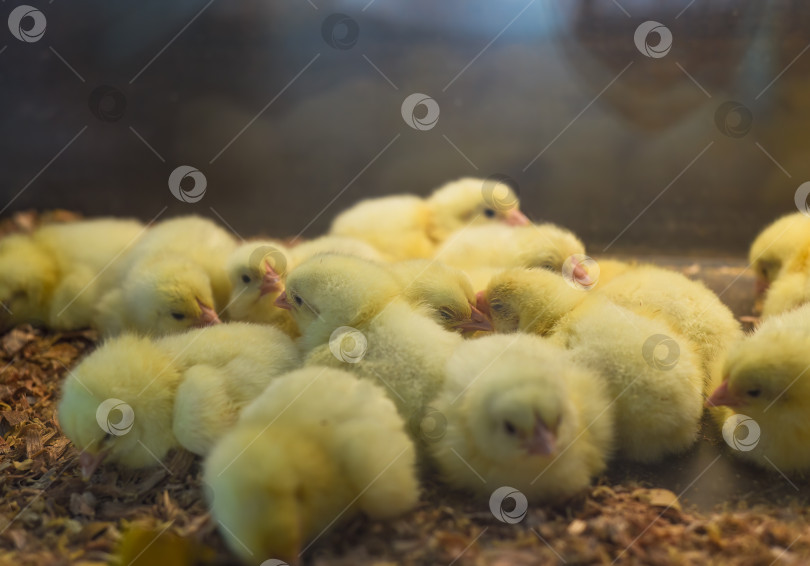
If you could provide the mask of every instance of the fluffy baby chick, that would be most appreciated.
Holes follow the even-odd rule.
[[[789,311],[810,301],[810,244],[793,255],[784,266],[778,278],[773,282],[769,288],[762,307],[762,318],[774,316]]]
[[[426,258],[432,256],[436,247],[454,231],[466,226],[501,222],[511,224],[528,224],[528,219],[519,211],[519,202],[512,189],[505,184],[492,182],[481,179],[464,178],[442,186],[425,199],[410,195],[398,195],[365,200],[335,217],[331,227],[331,234],[358,238],[371,244],[393,261],[417,258]]]
[[[466,270],[484,267],[503,269],[520,267],[531,268],[537,267],[557,272],[561,272],[566,259],[577,254],[584,254],[584,245],[572,232],[551,224],[542,224],[514,227],[499,225],[480,226],[465,228],[450,236],[447,240],[436,252],[435,258],[453,266]]]
[[[587,291],[576,288],[558,275],[544,270],[511,270],[494,277],[481,299],[480,309],[487,311],[497,332],[508,332],[519,330],[544,335],[549,334],[562,317],[579,306],[588,296],[596,295],[608,298],[611,302],[648,318],[662,320],[678,334],[691,342],[691,346],[699,356],[707,387],[713,363],[731,343],[742,335],[741,327],[730,310],[705,286],[676,272],[652,266],[641,266],[628,269],[624,274],[616,276],[606,284]]]
[[[449,360],[445,387],[434,405],[447,421],[445,434],[430,448],[448,484],[489,495],[496,487],[507,485],[516,488],[532,499],[563,499],[587,487],[592,478],[604,471],[614,443],[613,413],[604,380],[594,371],[578,364],[568,352],[540,338],[524,334],[487,336],[461,345]]]
[[[648,319],[599,296],[589,298],[560,320],[551,339],[570,350],[573,359],[599,373],[606,382],[611,400],[615,403],[617,448],[621,456],[638,462],[656,462],[669,455],[683,452],[694,443],[702,413],[703,397],[703,375],[699,358],[688,341],[682,338],[661,320]]]
[[[306,261],[289,273],[285,291],[277,301],[277,305],[290,310],[302,334],[299,344],[304,352],[306,365],[323,365],[340,368],[383,385],[403,415],[408,418],[419,412],[438,392],[444,377],[444,364],[452,351],[463,339],[457,334],[446,331],[432,320],[424,309],[410,305],[401,296],[401,285],[395,276],[383,265],[354,257],[339,255],[318,255]]]
[[[810,305],[806,305],[790,312],[769,318],[762,323],[755,334],[747,336],[731,347],[720,369],[718,386],[706,402],[707,407],[719,407],[715,415],[723,426],[723,434],[729,444],[736,447],[735,454],[771,471],[775,467],[782,473],[800,473],[810,471],[810,373],[808,369],[810,365]],[[747,430],[742,439],[738,436],[745,430],[736,430],[741,426]]]
[[[22,322],[42,323],[51,328],[65,330],[90,326],[95,305],[102,290],[101,281],[103,273],[114,265],[122,254],[138,240],[145,228],[135,220],[96,219],[92,220],[42,226],[30,234],[16,234],[0,238],[0,331]]]
[[[288,311],[277,308],[274,303],[279,294],[284,290],[283,278],[286,274],[292,260],[290,252],[286,247],[274,240],[260,240],[247,242],[237,247],[228,259],[226,267],[232,286],[228,309],[229,319],[275,325],[293,337],[298,336],[297,326]]]
[[[749,253],[749,263],[753,266],[756,278],[756,290],[758,295],[764,293],[775,280],[780,273],[784,264],[796,253],[802,248],[810,246],[810,218],[802,213],[794,213],[781,217],[762,230],[752,244]]]
[[[434,260],[418,259],[391,264],[390,269],[399,280],[403,290],[402,293],[406,300],[414,305],[424,305],[428,307],[434,320],[449,330],[472,331],[484,331],[493,330],[488,318],[475,306],[476,298],[470,278],[462,271]]]
[[[245,409],[236,427],[219,442],[205,462],[205,480],[211,488],[213,514],[229,547],[246,562],[256,564],[272,558],[296,565],[300,555],[331,526],[360,512],[374,519],[385,519],[405,513],[417,503],[419,495],[413,446],[403,430],[403,423],[391,402],[380,388],[340,370],[312,366],[280,377],[258,398]]]
[[[124,330],[130,330],[146,334],[162,334],[220,322],[217,313],[225,308],[229,299],[231,286],[225,267],[227,259],[236,247],[233,237],[210,220],[194,216],[187,216],[164,221],[151,228],[128,253],[108,284],[111,290],[99,301],[94,324],[107,336],[114,335]]]
[[[242,323],[232,323],[153,340],[128,333],[108,341],[82,361],[67,377],[59,405],[59,422],[65,434],[82,452],[80,460],[87,476],[101,461],[106,460],[134,468],[156,465],[170,449],[180,446],[199,454],[205,454],[212,444],[236,419],[239,409],[258,395],[274,377],[300,365],[300,355],[290,338],[274,327]]]
[[[292,264],[296,265],[315,255],[326,253],[335,253],[360,257],[372,261],[386,261],[385,256],[373,246],[362,240],[355,238],[331,235],[326,235],[299,244],[291,248]]]

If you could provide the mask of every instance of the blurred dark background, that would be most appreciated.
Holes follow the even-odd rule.
[[[534,219],[556,221],[580,233],[592,252],[743,253],[758,228],[779,214],[795,211],[794,191],[810,177],[810,52],[810,5],[797,1],[486,0],[268,0],[85,1],[3,0],[0,12],[10,23],[0,29],[0,100],[3,114],[0,159],[2,217],[21,209],[67,208],[89,215],[135,215],[145,220],[192,212],[220,218],[242,235],[313,236],[327,229],[333,215],[363,197],[406,192],[425,194],[443,182],[460,176],[506,174],[518,181],[526,212]],[[202,200],[181,203],[169,192],[169,173],[183,165],[198,169],[208,182]],[[439,105],[439,121],[416,130],[403,119],[402,102],[413,93],[425,93]],[[642,37],[638,48],[633,34],[648,20],[665,26]],[[188,176],[180,187],[194,194],[194,181]],[[427,108],[415,107],[416,125]]]

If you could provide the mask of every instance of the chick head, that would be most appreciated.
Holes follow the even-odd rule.
[[[462,401],[469,416],[466,425],[479,449],[487,453],[494,459],[506,461],[533,456],[552,459],[573,440],[579,427],[577,410],[569,398],[566,382],[572,371],[588,371],[576,366],[565,351],[545,343],[541,338],[528,335],[508,336],[493,335],[479,340],[466,342],[458,348],[448,363],[448,380],[456,376],[477,376]]]
[[[207,326],[221,322],[216,312],[210,280],[206,272],[194,262],[175,257],[167,257],[148,264],[145,269],[132,271],[129,280],[124,283],[124,295],[130,318],[135,321],[139,330],[158,335],[181,332],[189,328]]]
[[[82,361],[68,376],[64,384],[58,410],[59,423],[64,433],[81,452],[80,463],[84,474],[87,478],[102,461],[117,462],[127,467],[136,468],[156,465],[177,442],[172,433],[174,394],[182,375],[172,364],[172,359],[146,338],[133,335],[124,335],[107,342]]]
[[[736,412],[744,413],[756,419],[790,415],[807,415],[810,408],[810,356],[807,346],[807,335],[795,332],[786,324],[784,327],[760,336],[756,334],[749,336],[731,347],[723,364],[723,381],[706,401],[706,407],[725,406]],[[800,309],[810,315],[810,306]]]
[[[486,290],[479,293],[477,301],[479,309],[491,318],[495,332],[505,333],[521,331],[544,335],[550,333],[561,317],[571,310],[585,298],[585,291],[571,287],[562,276],[544,269],[513,269],[494,275]]]
[[[271,304],[284,288],[282,280],[286,273],[289,255],[284,247],[272,241],[265,242],[247,242],[236,248],[227,261],[226,268],[232,287],[231,301],[228,307],[229,312],[233,313],[236,318],[241,318],[258,301],[266,301]]]
[[[400,294],[401,287],[396,279],[384,266],[358,257],[338,254],[321,254],[304,261],[288,274],[285,291],[276,299],[276,305],[289,310],[304,335],[312,326],[329,333],[341,326],[359,326],[371,319]]]
[[[476,296],[469,276],[463,271],[434,260],[418,259],[401,262],[393,266],[395,273],[399,270],[401,283],[403,287],[403,294],[410,302],[425,305],[434,321],[452,331],[485,331],[492,330],[491,321],[476,307]]]
[[[46,304],[59,276],[59,270],[57,262],[45,253],[27,236],[14,234],[0,239],[0,331],[24,321],[42,321],[46,313]]]
[[[494,222],[501,222],[516,226],[530,224],[529,220],[520,210],[520,202],[515,190],[506,183],[493,179],[464,178],[446,184],[434,191],[426,201],[432,212],[432,228],[437,241],[443,241],[451,233],[466,226],[484,224]]]
[[[560,273],[567,259],[576,255],[584,255],[585,251],[584,245],[572,232],[550,223],[527,226],[515,230],[514,236],[519,251],[518,258],[520,266],[528,268],[540,268]]]
[[[756,294],[760,295],[766,291],[770,285],[777,277],[785,264],[790,258],[810,237],[810,219],[801,212],[784,216],[776,220],[762,231],[752,243],[749,254],[749,263],[753,266],[756,278],[755,285]]]

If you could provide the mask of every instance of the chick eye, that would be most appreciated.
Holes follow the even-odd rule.
[[[507,434],[511,435],[515,435],[517,431],[515,426],[509,421],[504,421],[504,429]]]
[[[747,395],[754,398],[759,397],[761,393],[761,389],[753,389],[746,392]]]
[[[453,316],[451,312],[447,310],[442,309],[438,311],[441,317],[446,320],[450,320],[454,317]]]
[[[296,296],[293,297],[294,302],[299,306],[303,305],[303,301],[301,297],[296,295]]]
[[[185,314],[177,312],[172,312],[171,315],[175,320],[182,320],[185,318]]]
[[[249,275],[245,274],[243,274],[241,278],[243,282],[243,283],[247,284],[251,282],[251,278]]]
[[[488,208],[483,211],[484,216],[488,218],[494,218],[496,215],[496,211],[490,208]]]
[[[551,264],[546,262],[546,263],[541,264],[540,267],[545,270],[552,271],[556,271],[555,267]]]
[[[502,303],[498,302],[491,302],[489,306],[491,310],[498,311],[502,311],[503,307]]]

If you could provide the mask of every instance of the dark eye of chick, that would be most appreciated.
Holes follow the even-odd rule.
[[[453,316],[451,312],[447,310],[440,310],[438,311],[441,317],[446,320],[450,320],[454,317]]]
[[[484,216],[488,218],[492,218],[496,216],[496,211],[490,208],[488,208],[483,211]]]
[[[244,283],[247,284],[251,282],[251,278],[249,275],[245,274],[243,274],[241,278]]]
[[[761,393],[761,389],[753,389],[748,391],[747,390],[747,395],[754,398],[759,397]]]
[[[171,315],[175,320],[183,320],[185,317],[186,316],[182,313],[176,312],[172,312]]]
[[[299,296],[294,296],[293,299],[295,303],[299,306],[303,305],[303,301],[301,297]]]
[[[500,311],[503,309],[503,305],[499,302],[493,302],[491,303],[490,304],[490,309],[494,310],[495,311]]]
[[[552,271],[552,272],[556,271],[555,266],[549,263],[543,263],[540,267],[545,270]]]
[[[507,434],[511,435],[515,435],[516,433],[516,427],[509,421],[504,421],[504,429]]]

